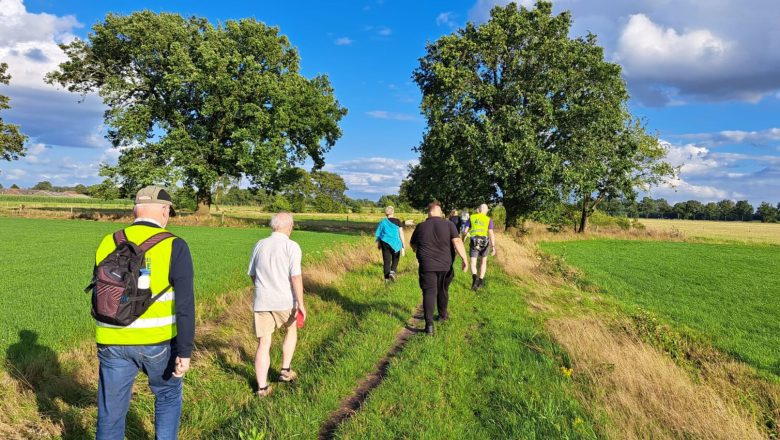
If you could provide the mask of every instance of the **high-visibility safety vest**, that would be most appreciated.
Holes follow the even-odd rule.
[[[150,345],[166,341],[175,337],[177,333],[175,318],[175,295],[174,290],[170,289],[153,303],[137,320],[125,327],[112,325],[96,321],[96,343],[106,345]],[[169,274],[174,236],[162,241],[145,253],[146,265],[151,271],[150,276],[151,280],[150,287],[153,295],[157,295],[169,285]],[[164,229],[142,225],[132,225],[125,229],[128,241],[139,244],[157,233],[165,232]],[[113,234],[109,234],[102,241],[96,252],[96,265],[117,248],[114,242]]]
[[[490,217],[485,214],[479,213],[470,215],[470,228],[469,233],[473,236],[480,236],[487,237],[490,223]]]

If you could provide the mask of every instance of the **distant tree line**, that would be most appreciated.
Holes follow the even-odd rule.
[[[780,220],[780,203],[774,204],[767,202],[763,202],[756,208],[746,200],[734,201],[726,199],[716,202],[705,203],[695,200],[690,200],[671,204],[665,198],[654,199],[650,197],[644,197],[639,202],[626,199],[616,199],[605,201],[601,206],[601,210],[610,215],[621,217],[695,220],[730,221],[750,221],[775,222]]]
[[[325,171],[309,172],[301,168],[295,168],[286,178],[288,183],[277,191],[273,192],[257,187],[242,188],[237,181],[229,179],[220,179],[212,189],[212,201],[217,206],[251,206],[266,211],[341,213],[368,211],[378,211],[387,206],[393,206],[398,212],[413,212],[414,210],[408,201],[399,195],[383,195],[376,202],[368,199],[352,199],[345,194],[348,188],[343,178],[337,174]],[[131,199],[135,196],[133,189],[116,183],[111,179],[106,179],[101,183],[89,186],[79,184],[72,186],[54,186],[50,181],[41,181],[28,189],[57,192],[73,192],[104,200]],[[169,186],[176,207],[194,211],[197,207],[198,199],[196,191],[189,186]],[[20,189],[14,183],[11,189]]]

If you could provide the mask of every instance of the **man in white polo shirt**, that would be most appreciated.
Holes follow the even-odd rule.
[[[299,245],[289,238],[293,228],[293,219],[291,214],[284,212],[273,215],[270,224],[273,231],[269,237],[259,241],[255,246],[250,262],[248,272],[254,283],[254,325],[258,343],[255,361],[255,367],[258,386],[257,396],[265,397],[271,394],[272,389],[268,383],[268,372],[270,365],[270,352],[273,332],[279,328],[285,328],[286,332],[283,343],[283,350],[281,370],[279,378],[280,382],[289,382],[297,379],[297,374],[290,368],[297,341],[296,314],[299,310],[305,320],[306,312],[303,299],[303,286],[301,272],[301,261],[302,253]]]

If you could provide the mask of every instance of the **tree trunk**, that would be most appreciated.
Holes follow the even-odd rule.
[[[506,213],[505,228],[509,229],[510,228],[522,226],[522,219],[519,211],[510,204],[508,204],[504,200],[504,206]]]
[[[209,189],[199,189],[197,195],[197,207],[195,215],[210,215],[211,198],[211,194]]]
[[[588,213],[588,208],[589,196],[585,195],[583,199],[582,206],[581,217],[579,227],[577,231],[579,233],[584,233],[586,228]]]

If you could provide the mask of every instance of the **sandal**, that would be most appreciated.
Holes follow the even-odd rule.
[[[273,388],[269,385],[264,386],[266,387],[261,388],[260,387],[256,393],[256,394],[259,398],[263,398],[267,397],[271,395]]]
[[[288,367],[289,368],[282,368],[280,372],[279,379],[280,382],[291,382],[297,379],[298,376],[296,372],[292,370]]]

